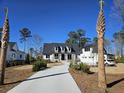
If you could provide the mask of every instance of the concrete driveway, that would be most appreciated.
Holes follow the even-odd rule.
[[[8,93],[81,93],[81,92],[77,85],[70,74],[68,70],[68,65],[66,62],[65,64],[60,66],[56,66],[46,70],[37,72],[37,73],[32,76],[25,81],[20,84],[14,88],[7,92]]]

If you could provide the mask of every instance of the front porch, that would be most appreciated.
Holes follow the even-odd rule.
[[[51,60],[55,62],[57,61],[60,62],[66,61],[66,62],[74,60],[73,61],[77,60],[76,59],[76,55],[74,54],[53,54],[53,58]]]

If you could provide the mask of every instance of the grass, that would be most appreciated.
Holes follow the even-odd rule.
[[[5,93],[9,90],[18,85],[19,83],[27,78],[33,74],[32,69],[32,65],[27,65],[23,66],[15,66],[7,68],[6,67],[5,78],[5,84],[0,86],[0,93]]]
[[[97,75],[98,77],[97,73],[90,74],[82,73],[79,71],[73,69],[69,69],[70,72],[72,76],[76,82],[78,86],[82,92],[83,93],[100,93],[98,92],[99,90],[99,89],[97,85],[98,84]],[[108,85],[107,89],[108,93],[124,93],[124,74],[109,74],[105,75],[107,76],[107,87]]]

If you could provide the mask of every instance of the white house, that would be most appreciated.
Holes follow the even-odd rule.
[[[43,59],[52,61],[53,62],[54,62],[58,61],[56,62],[69,61],[73,61],[71,60],[76,61],[77,57],[80,53],[78,45],[74,44],[72,45],[68,45],[64,43],[45,43],[43,49]]]
[[[45,43],[43,49],[43,59],[53,61],[51,62],[56,62],[56,61],[60,62],[64,61],[68,62],[66,61],[76,61],[78,60],[80,62],[85,63],[89,65],[97,65],[98,63],[98,48],[97,44],[93,43],[94,44],[87,44],[82,48],[80,49],[78,45],[76,44],[69,45],[62,43]],[[113,55],[111,54],[107,54],[106,50],[104,48],[104,52],[105,56],[104,54],[105,62],[108,62],[106,61],[111,60]]]
[[[19,49],[16,42],[9,42],[7,52],[6,61],[10,62],[8,61],[21,60],[25,60],[26,55],[27,54],[23,52],[19,50]]]
[[[85,45],[82,49],[81,53],[79,57],[80,61],[89,65],[97,65],[98,63],[98,48],[97,44],[87,44],[89,45]],[[113,55],[111,54],[107,54],[106,50],[104,48],[104,58],[105,62],[107,62],[113,59]]]

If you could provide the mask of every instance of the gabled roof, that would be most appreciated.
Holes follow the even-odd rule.
[[[11,50],[14,46],[15,45],[18,43],[14,42],[9,42],[8,45],[10,46]],[[1,46],[1,40],[0,42],[0,48]]]
[[[68,47],[72,49],[72,52],[70,53],[79,54],[80,54],[80,50],[78,45],[76,44],[68,45],[70,44],[60,43],[45,43],[43,47],[43,54],[48,54],[49,55],[54,53],[55,52],[54,49],[56,47],[62,47],[63,50],[65,47]]]
[[[16,42],[9,42],[9,44],[8,44],[10,47],[10,49],[13,49],[14,45],[18,45],[17,44]]]
[[[93,53],[98,53],[98,44],[97,43],[93,43],[91,44],[87,44],[82,48],[93,48]],[[105,48],[104,49],[104,53],[107,54],[107,52]]]
[[[9,42],[9,45],[12,47],[18,43],[15,42]]]
[[[17,51],[20,53],[26,54],[26,53],[20,50]]]

